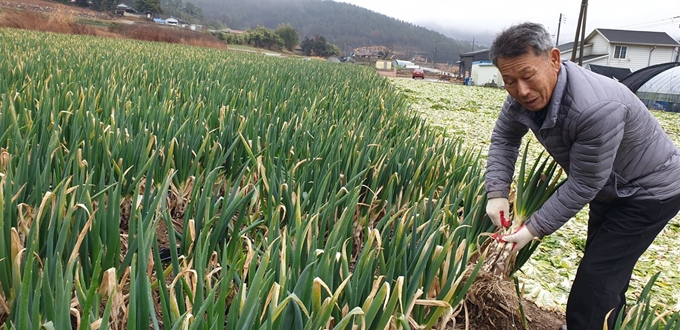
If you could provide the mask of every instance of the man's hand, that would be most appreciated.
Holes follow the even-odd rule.
[[[502,227],[506,228],[510,227],[511,223],[509,217],[509,203],[507,198],[493,198],[488,200],[487,205],[486,211],[488,215],[494,224],[498,227]]]
[[[535,238],[535,236],[523,225],[515,231],[509,235],[499,236],[498,239],[500,242],[509,243],[514,243],[512,251],[518,251]]]

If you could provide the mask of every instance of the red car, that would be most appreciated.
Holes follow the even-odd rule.
[[[425,73],[423,69],[416,68],[418,69],[414,69],[412,73],[412,77],[413,79],[418,78],[424,79],[425,77]]]

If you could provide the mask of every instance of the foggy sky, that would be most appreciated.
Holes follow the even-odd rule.
[[[556,35],[561,12],[564,16],[560,29],[560,44],[574,39],[581,4],[579,0],[564,1],[524,0],[449,1],[443,0],[422,0],[416,1],[394,0],[339,0],[339,2],[351,3],[392,17],[439,30],[455,30],[467,37],[477,35],[482,42],[490,43],[497,32],[514,24],[526,21],[531,21],[545,25],[552,33]],[[648,0],[635,5],[632,1],[610,0],[591,0],[588,5],[587,14],[586,35],[596,28],[619,29],[666,32],[676,39],[680,39],[680,0]]]

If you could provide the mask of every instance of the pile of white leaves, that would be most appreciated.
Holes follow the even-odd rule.
[[[483,155],[487,154],[493,127],[507,94],[503,89],[468,86],[457,84],[406,79],[391,79],[399,92],[409,99],[413,110],[428,121],[436,129],[442,130],[450,138],[462,138],[468,147],[479,149]],[[537,251],[532,258],[523,268],[519,276],[524,288],[525,296],[543,307],[564,311],[572,281],[584,248],[587,231],[587,207],[554,234],[545,238]],[[660,303],[671,309],[680,310],[680,268],[676,266],[680,257],[680,250],[676,247],[680,241],[680,214],[674,218],[640,259],[634,272],[628,294],[629,301],[635,301],[645,285],[655,273],[662,272],[653,290],[653,303]],[[678,147],[680,145],[680,114],[651,111]],[[532,140],[530,154],[535,156],[544,150],[531,133],[524,138]]]

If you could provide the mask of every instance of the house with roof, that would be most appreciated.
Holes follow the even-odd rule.
[[[353,49],[353,56],[357,57],[372,58],[380,58],[384,59],[391,54],[391,50],[384,46],[364,46],[366,47],[361,47]]]
[[[178,26],[179,24],[179,20],[173,17],[172,17],[165,19],[165,24],[172,26]]]
[[[130,5],[123,2],[122,2],[117,5],[115,9],[115,13],[122,16],[126,14],[137,14],[137,11]]]
[[[503,87],[504,85],[501,75],[498,69],[494,66],[489,57],[489,49],[484,49],[482,50],[459,54],[460,58],[457,63],[459,67],[459,75],[466,78],[465,83],[467,85],[478,85]]]
[[[126,16],[141,17],[144,13],[140,12],[134,8],[136,0],[114,0],[117,4],[114,10],[115,14],[122,16]]]
[[[457,63],[459,66],[459,73],[463,75],[463,77],[468,77],[471,75],[473,62],[482,63],[491,63],[489,56],[489,49],[484,49],[460,54],[460,58]]]
[[[676,52],[680,47],[680,43],[664,32],[621,30],[596,28],[584,39],[583,56],[583,66],[587,68],[591,65],[627,69],[634,71],[657,64],[675,61]],[[571,60],[573,49],[573,42],[557,46],[561,52],[562,60]],[[580,44],[577,49],[576,58],[580,55]]]

